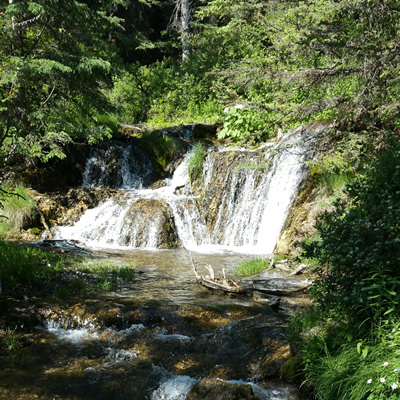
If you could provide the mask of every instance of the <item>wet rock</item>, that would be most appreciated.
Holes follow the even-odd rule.
[[[256,365],[253,365],[252,372],[260,379],[279,377],[282,375],[282,370],[284,365],[290,357],[291,355],[290,345],[285,341],[283,337],[279,337],[280,335],[275,332],[263,338],[263,344],[268,351],[268,354],[262,359],[261,363],[256,363]]]
[[[130,124],[120,123],[118,127],[118,131],[121,136],[123,136],[127,137],[132,136],[153,130],[155,129],[145,124]]]
[[[156,326],[160,325],[163,321],[163,317],[153,309],[149,309],[144,307],[141,307],[132,311],[128,311],[125,316],[125,319],[128,326],[135,324],[142,324],[146,326]]]
[[[199,382],[193,387],[186,397],[186,400],[255,400],[256,398],[250,385],[226,382],[219,380],[207,379]]]
[[[175,227],[173,214],[171,209],[165,201],[152,199],[142,199],[133,203],[124,220],[125,227],[124,234],[124,244],[135,247],[144,247],[173,248],[178,246],[179,241]],[[151,225],[148,221],[152,221]]]
[[[192,128],[192,139],[196,140],[205,139],[211,139],[215,137],[216,135],[217,130],[217,126],[216,125],[208,124],[194,124]]]
[[[116,307],[112,308],[105,308],[96,313],[96,320],[104,327],[121,326],[122,324],[122,314],[120,308]]]
[[[67,225],[75,223],[87,209],[93,208],[109,197],[118,193],[114,190],[83,188],[72,188],[65,193],[60,192],[43,194],[31,190],[29,194],[34,198],[38,212],[42,214],[45,220],[50,226],[57,225]]]

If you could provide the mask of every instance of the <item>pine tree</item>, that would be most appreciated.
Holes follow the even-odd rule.
[[[111,84],[112,66],[112,54],[107,38],[111,31],[118,28],[119,20],[106,13],[105,6],[99,2],[65,0],[61,2],[55,2],[51,0],[17,1],[10,0],[0,11],[0,146],[3,162],[12,154],[20,154],[27,158],[38,157],[44,160],[54,156],[63,157],[61,145],[77,137],[95,140],[109,133],[104,122],[109,105],[102,90]]]

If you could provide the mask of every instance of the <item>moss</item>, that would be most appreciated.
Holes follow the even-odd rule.
[[[297,356],[293,356],[287,360],[283,367],[282,374],[283,379],[288,382],[292,383],[297,381],[300,380],[300,376],[302,375],[302,359]]]

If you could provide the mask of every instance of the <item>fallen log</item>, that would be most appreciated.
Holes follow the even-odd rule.
[[[203,266],[208,270],[209,275],[204,276],[199,274],[197,270],[191,254],[189,254],[192,266],[198,283],[210,289],[216,290],[220,290],[227,293],[234,293],[243,295],[252,296],[254,300],[268,305],[272,307],[278,306],[282,296],[283,297],[289,297],[298,295],[299,293],[307,290],[311,285],[311,283],[301,287],[288,289],[281,289],[249,287],[244,287],[237,283],[235,280],[226,278],[224,268],[222,271],[223,278],[221,279],[216,278],[214,270],[211,265],[207,265]]]
[[[204,266],[208,271],[210,275],[208,276],[203,276],[199,274],[194,263],[194,262],[192,257],[190,253],[190,258],[197,282],[202,285],[210,289],[219,290],[229,293],[239,293],[244,292],[242,287],[238,283],[232,279],[227,279],[225,276],[225,272],[223,269],[223,279],[216,279],[214,271],[211,265]]]
[[[294,271],[289,274],[289,276],[293,276],[299,274],[308,267],[308,264],[300,264]]]

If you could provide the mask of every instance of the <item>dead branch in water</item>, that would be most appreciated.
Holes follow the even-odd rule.
[[[215,274],[214,270],[211,265],[206,265],[204,266],[208,271],[210,275],[208,276],[203,276],[199,274],[194,263],[191,253],[189,251],[189,255],[196,278],[197,282],[206,287],[211,289],[220,290],[231,293],[239,293],[243,291],[241,287],[237,282],[232,279],[226,279],[225,275],[225,271],[223,268],[223,279],[221,280],[215,278]]]

